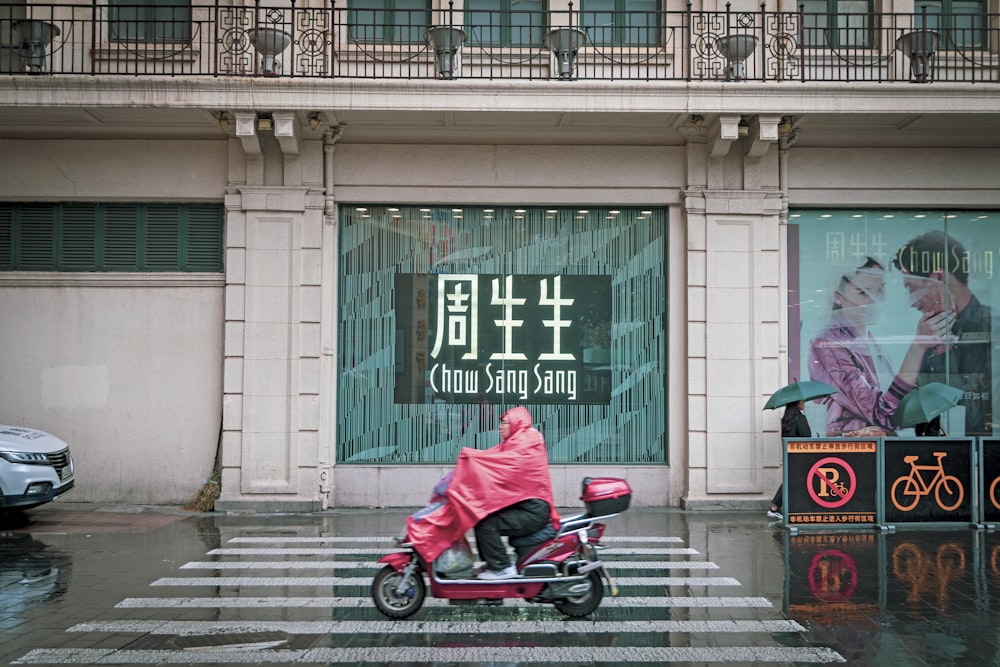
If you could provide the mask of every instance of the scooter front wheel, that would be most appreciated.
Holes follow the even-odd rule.
[[[571,617],[583,617],[589,615],[597,609],[603,598],[603,581],[596,569],[588,573],[587,582],[589,586],[586,591],[574,596],[561,599],[554,602],[556,609],[565,615]]]
[[[415,572],[411,575],[406,589],[400,593],[396,593],[396,587],[404,575],[391,566],[387,565],[376,574],[372,587],[373,600],[377,609],[385,615],[391,618],[406,618],[418,611],[422,605],[426,594],[426,588],[422,574]]]

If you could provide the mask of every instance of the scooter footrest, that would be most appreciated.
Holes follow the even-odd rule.
[[[604,565],[602,561],[595,561],[579,567],[576,571],[580,574],[583,574],[599,568]]]

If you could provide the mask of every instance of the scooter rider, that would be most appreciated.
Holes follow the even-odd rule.
[[[479,554],[485,562],[485,569],[476,576],[485,580],[505,579],[517,576],[516,567],[512,566],[501,536],[520,537],[534,534],[549,524],[559,527],[559,516],[555,506],[544,438],[533,426],[530,412],[525,407],[515,407],[501,417],[500,433],[501,443],[488,450],[461,448],[452,479],[446,491],[447,503],[418,521],[408,519],[408,537],[425,561],[430,562],[474,526]]]

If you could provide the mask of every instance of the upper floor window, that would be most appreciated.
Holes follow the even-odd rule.
[[[602,46],[654,46],[660,44],[660,8],[658,0],[581,0],[580,9],[580,27],[585,30],[588,36],[588,42]]]
[[[544,28],[547,19],[544,0],[494,0],[467,0],[465,4],[466,28],[469,43],[474,45],[491,46],[537,46],[542,43]]]
[[[190,42],[192,34],[191,24],[192,17],[190,0],[109,0],[109,39],[114,42],[168,43]]]
[[[804,14],[802,30],[802,45],[806,47],[827,48],[872,48],[874,44],[873,21],[873,6],[871,0],[799,0]]]
[[[0,270],[30,271],[107,272],[221,272],[223,268],[224,238],[224,208],[217,204],[124,203],[120,204],[69,203],[24,203],[20,204],[0,204]]]
[[[945,50],[980,49],[986,48],[986,26],[987,20],[984,2],[980,0],[918,0],[915,4],[916,20],[914,25],[918,28],[925,28],[938,32],[938,48]]]
[[[431,25],[431,20],[429,0],[349,0],[349,13],[350,33],[353,41],[363,44],[417,44],[423,42],[425,32]]]

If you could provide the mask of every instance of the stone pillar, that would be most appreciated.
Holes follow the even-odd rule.
[[[325,233],[322,142],[302,140],[293,115],[275,114],[274,136],[256,132],[252,125],[245,124],[244,136],[238,136],[244,150],[243,169],[230,168],[230,188],[227,196],[225,346],[222,471],[221,496],[214,506],[221,511],[314,511],[326,507],[322,489],[329,462],[320,445],[321,395],[323,249]]]
[[[764,505],[780,481],[780,439],[762,408],[764,393],[777,388],[781,340],[781,289],[780,218],[784,203],[779,187],[777,151],[761,144],[770,142],[771,119],[754,119],[752,131],[744,135],[738,133],[739,116],[721,118],[704,138],[688,140],[688,181],[684,196],[684,213],[687,225],[689,378],[689,437],[687,494],[682,503],[686,508],[719,509]]]

